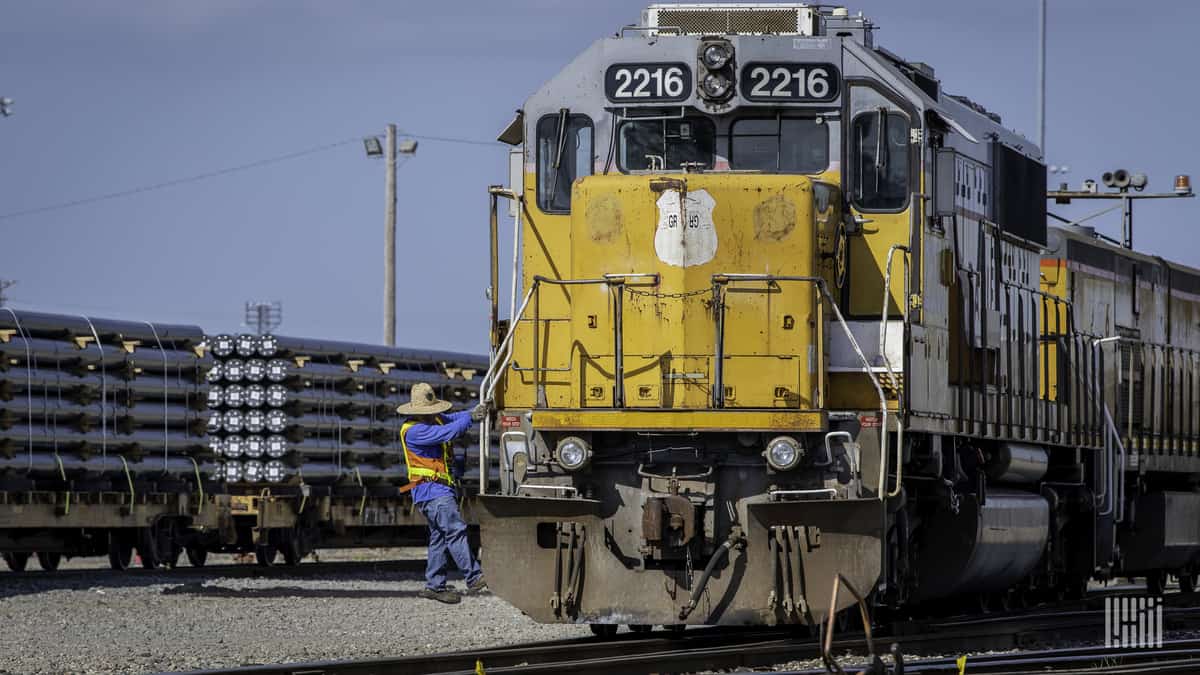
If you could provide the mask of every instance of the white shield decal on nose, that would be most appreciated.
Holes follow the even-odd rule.
[[[688,191],[682,201],[680,192],[675,190],[665,190],[656,202],[659,216],[655,238],[655,247],[658,258],[666,264],[679,267],[687,267],[707,263],[713,259],[718,245],[717,235],[713,220],[715,201],[706,190]]]

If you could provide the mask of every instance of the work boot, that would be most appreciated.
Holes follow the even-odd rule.
[[[468,585],[468,591],[472,593],[482,593],[488,590],[488,586],[484,577],[480,576],[476,581]]]
[[[451,589],[434,590],[428,588],[424,588],[418,593],[419,597],[438,601],[447,604],[456,604],[461,601],[461,597],[459,593]]]

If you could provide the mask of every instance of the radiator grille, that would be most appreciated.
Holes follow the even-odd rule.
[[[812,10],[789,9],[731,8],[727,9],[662,9],[657,12],[657,25],[663,27],[677,27],[685,34],[810,34],[811,30],[803,30],[802,11],[806,14]]]

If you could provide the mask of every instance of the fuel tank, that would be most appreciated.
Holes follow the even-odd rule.
[[[988,477],[995,482],[1005,483],[1028,484],[1036,483],[1047,474],[1049,459],[1047,451],[1041,447],[1017,443],[1001,443],[996,450],[991,452],[986,466]]]
[[[963,593],[980,593],[1006,590],[1030,574],[1041,559],[1048,540],[1050,515],[1048,502],[1040,495],[1009,489],[989,489],[982,505],[971,495],[963,495],[957,512],[944,507],[925,522],[919,546],[919,583],[913,594],[914,602]]]

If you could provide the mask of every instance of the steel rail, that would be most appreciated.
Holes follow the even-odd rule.
[[[436,674],[473,675],[479,662],[488,673],[652,673],[770,666],[791,661],[820,659],[821,641],[792,627],[756,628],[713,628],[692,629],[679,634],[623,634],[608,640],[585,638],[438,654],[350,661],[313,662],[195,671],[190,675],[289,675]],[[903,625],[892,626],[891,635],[876,633],[876,640],[898,641],[906,653],[937,654],[984,649],[1014,649],[1051,636],[1076,640],[1102,638],[1104,610],[1051,611],[1044,608],[1038,611],[949,620],[917,627],[921,631],[907,635]],[[1200,607],[1166,607],[1163,614],[1173,628],[1200,625]],[[834,642],[837,653],[867,653],[866,635],[858,631]]]

